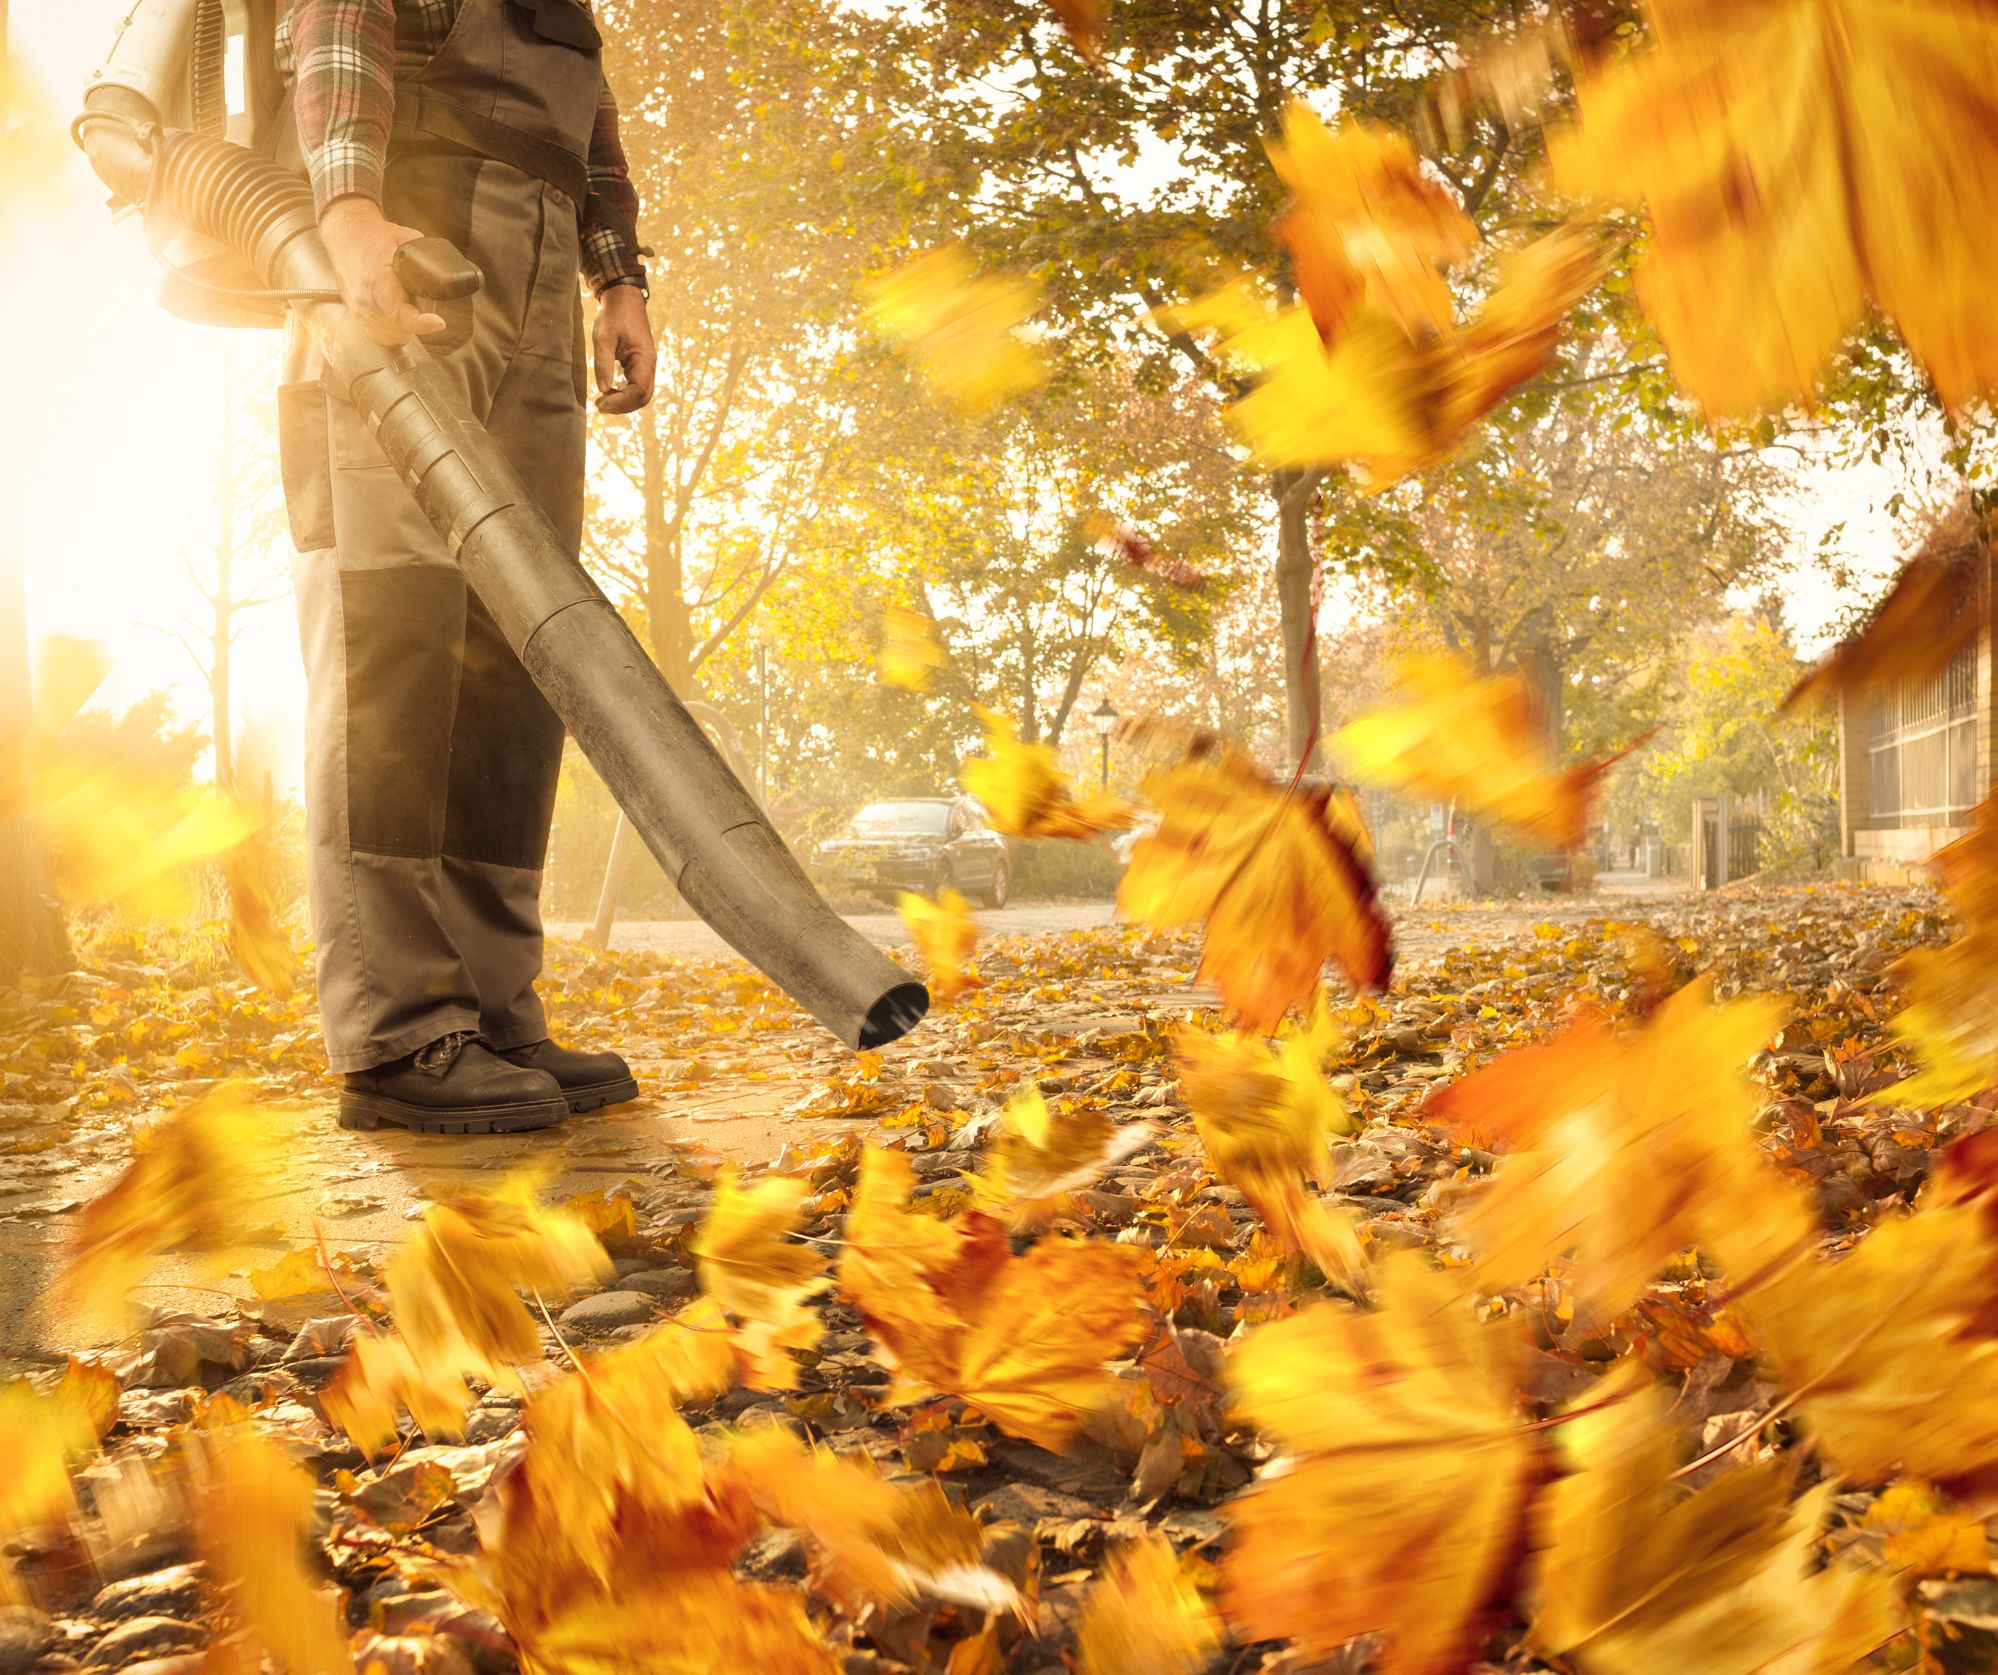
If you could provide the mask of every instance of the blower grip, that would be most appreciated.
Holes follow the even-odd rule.
[[[440,237],[426,236],[403,243],[395,252],[392,264],[395,276],[411,296],[446,301],[471,297],[483,287],[483,273],[452,242]]]

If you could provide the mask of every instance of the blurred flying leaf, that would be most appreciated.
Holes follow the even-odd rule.
[[[1364,300],[1392,318],[1410,340],[1450,331],[1454,305],[1444,271],[1463,265],[1478,244],[1477,230],[1442,183],[1427,176],[1409,140],[1391,129],[1349,117],[1329,131],[1306,103],[1294,98],[1284,112],[1281,140],[1265,142],[1274,169],[1291,193],[1291,203],[1272,228],[1276,238],[1290,249],[1297,284],[1322,341],[1333,346]]]
[[[1089,1591],[1076,1632],[1081,1675],[1195,1675],[1207,1668],[1222,1644],[1216,1613],[1204,1600],[1165,1537],[1149,1535],[1116,1551]]]
[[[1332,734],[1327,747],[1357,780],[1457,803],[1471,815],[1500,824],[1529,840],[1560,849],[1576,849],[1587,840],[1591,803],[1603,774],[1619,757],[1561,768],[1539,709],[1522,675],[1513,671],[1480,678],[1458,659],[1439,657],[1410,658],[1398,669],[1395,706],[1361,718]]]
[[[1015,334],[1039,306],[1035,288],[1026,281],[1001,275],[981,275],[963,246],[951,245],[917,258],[901,268],[863,283],[859,289],[872,327],[908,352],[933,390],[965,411],[977,412],[1036,387],[1046,375],[1038,351]]]
[[[886,614],[883,645],[878,659],[881,683],[892,688],[920,693],[929,689],[935,673],[945,662],[945,653],[935,637],[935,623],[923,612],[892,606]]]
[[[1881,1536],[1882,1558],[1890,1568],[1924,1577],[1959,1572],[1982,1573],[1990,1569],[1989,1543],[1984,1523],[1968,1510],[1954,1506],[1925,1483],[1904,1480],[1889,1486],[1868,1509],[1862,1525]]]
[[[1306,1188],[1330,1177],[1329,1135],[1357,1133],[1361,1126],[1348,1115],[1326,1078],[1322,1064],[1336,1044],[1336,1033],[1320,999],[1308,1028],[1290,1033],[1274,1051],[1259,1037],[1232,1031],[1214,1034],[1183,1026],[1175,1038],[1175,1059],[1186,1102],[1215,1171],[1239,1189],[1279,1241],[1312,1257],[1326,1275],[1346,1289],[1358,1288],[1364,1273],[1364,1255],[1352,1227]]]
[[[1046,0],[1049,8],[1060,22],[1080,56],[1093,68],[1101,69],[1103,39],[1108,10],[1108,0]]]
[[[388,1262],[385,1277],[398,1330],[426,1372],[472,1374],[508,1388],[520,1388],[517,1367],[544,1359],[539,1333],[518,1291],[527,1287],[557,1297],[590,1280],[608,1278],[613,1269],[602,1245],[580,1216],[538,1203],[533,1180],[523,1175],[489,1194],[466,1196],[432,1205],[415,1236]]]
[[[1085,521],[1084,531],[1099,548],[1116,557],[1132,569],[1185,592],[1198,593],[1206,588],[1212,577],[1183,557],[1162,552],[1140,533],[1110,517],[1095,515]]]
[[[927,982],[933,1001],[943,1005],[981,984],[968,962],[981,932],[964,897],[956,889],[945,886],[934,901],[918,894],[903,891],[896,902],[903,922],[925,963]]]
[[[1987,166],[1998,15],[1978,0],[1768,0],[1746,7],[1715,0],[1651,0],[1653,46],[1577,83],[1578,128],[1553,150],[1554,179],[1567,192],[1647,204],[1651,233],[1637,279],[1639,297],[1661,333],[1679,383],[1716,416],[1813,400],[1825,363],[1873,302],[1892,320],[1949,409],[1959,409],[1998,378],[1998,338],[1988,310],[1989,275],[1998,263],[1998,175]]]
[[[282,1000],[291,997],[295,983],[296,957],[288,934],[279,919],[285,887],[282,865],[275,851],[273,828],[269,822],[248,809],[244,812],[257,820],[253,831],[220,857],[230,909],[228,947],[237,967],[258,987]]]
[[[989,1612],[1020,1612],[1024,1606],[1014,1586],[980,1564],[981,1534],[975,1518],[954,1506],[932,1479],[904,1486],[886,1482],[866,1454],[839,1455],[800,1440],[776,1426],[760,1426],[736,1436],[729,1448],[729,1464],[743,1478],[757,1507],[770,1520],[806,1535],[820,1557],[815,1586],[857,1615],[869,1605],[906,1606],[923,1596],[967,1604]]]
[[[1966,503],[1950,514],[1902,569],[1889,593],[1872,611],[1861,631],[1838,644],[1783,700],[1784,712],[1899,681],[1919,684],[1943,672],[1979,631],[1975,605],[1985,553],[1983,524]]]
[[[1042,1218],[1062,1194],[1086,1185],[1152,1140],[1155,1130],[1146,1122],[1118,1125],[1100,1104],[1083,1103],[1056,1116],[1036,1085],[1029,1084],[1011,1098],[1001,1113],[999,1136],[986,1148],[984,1173],[973,1178],[974,1196],[982,1205],[1020,1229]]]
[[[1077,797],[1051,746],[1022,741],[1012,720],[981,707],[976,711],[985,728],[987,756],[965,761],[962,774],[965,789],[983,805],[995,829],[1015,838],[1094,837],[1104,832],[1128,828],[1136,817],[1136,807],[1129,799],[1101,793]]]
[[[1772,1670],[1847,1670],[1895,1634],[1902,1622],[1891,1577],[1817,1565],[1817,1539],[1832,1488],[1824,1484],[1790,1507],[1791,1472],[1778,1461],[1755,1462],[1728,1472],[1688,1498],[1675,1494],[1676,1441],[1661,1393],[1646,1388],[1618,1406],[1577,1417],[1559,1433],[1573,1469],[1547,1492],[1541,1550],[1535,1566],[1532,1640],[1542,1649],[1603,1675],[1654,1675],[1654,1671],[1697,1668],[1705,1675],[1763,1675]]]
[[[806,1305],[830,1283],[824,1276],[825,1258],[811,1246],[792,1239],[811,1189],[806,1181],[770,1174],[746,1186],[732,1165],[718,1175],[709,1212],[690,1246],[704,1294],[737,1319],[755,1350],[746,1378],[758,1388],[794,1389],[799,1379],[790,1351],[809,1352],[823,1335],[823,1326]]]
[[[1362,990],[1384,986],[1393,966],[1389,930],[1353,834],[1324,786],[1288,792],[1272,784],[1248,760],[1232,753],[1217,759],[1187,761],[1146,777],[1144,794],[1161,812],[1157,830],[1137,843],[1117,893],[1120,914],[1163,931],[1206,921],[1199,977],[1220,989],[1225,1008],[1244,1030],[1271,1033],[1289,1008],[1310,996],[1328,957]]]
[[[1271,311],[1239,284],[1160,316],[1167,328],[1220,333],[1219,354],[1256,375],[1255,387],[1228,410],[1229,421],[1262,463],[1275,467],[1351,465],[1366,488],[1377,490],[1449,458],[1480,419],[1548,364],[1568,310],[1602,278],[1611,248],[1592,226],[1569,224],[1500,259],[1496,283],[1477,312],[1463,325],[1422,343],[1412,342],[1395,319],[1371,306],[1362,307],[1328,351],[1308,310],[1300,303]]]
[[[1241,1414],[1298,1456],[1284,1472],[1266,1474],[1227,1510],[1235,1539],[1224,1560],[1223,1610],[1240,1640],[1292,1639],[1301,1659],[1323,1658],[1361,1633],[1385,1633],[1384,1666],[1409,1675],[1441,1675],[1470,1665],[1480,1610],[1518,1551],[1525,1503],[1540,1469],[1537,1440],[1517,1425],[1515,1383],[1521,1350],[1507,1322],[1482,1325],[1456,1286],[1413,1253],[1395,1253],[1380,1265],[1380,1309],[1369,1313],[1326,1302],[1255,1329],[1230,1353],[1229,1374]]]
[[[284,1668],[299,1675],[351,1675],[353,1665],[332,1590],[309,1579],[299,1560],[312,1528],[315,1486],[310,1476],[287,1458],[277,1443],[242,1424],[204,1436],[197,1485],[195,1534],[210,1577],[228,1587],[232,1608],[254,1640]]]
[[[0,1472],[0,1539],[64,1519],[77,1508],[71,1478],[72,1467],[95,1450],[101,1434],[94,1393],[83,1383],[66,1378],[54,1390],[44,1393],[22,1378],[0,1383],[0,1437],[6,1438],[6,1472]]]
[[[156,1256],[175,1249],[204,1253],[218,1270],[229,1266],[245,1238],[268,1221],[268,1190],[277,1162],[270,1137],[270,1114],[249,1084],[225,1081],[134,1136],[135,1159],[117,1181],[85,1208],[57,1289],[58,1298],[101,1323],[120,1321],[133,1288],[145,1278]]]
[[[1105,1363],[1130,1349],[1143,1334],[1138,1253],[1126,1247],[1050,1237],[1019,1258],[1010,1254],[1003,1224],[975,1211],[948,1225],[907,1207],[914,1174],[901,1154],[868,1149],[847,1222],[839,1277],[842,1291],[861,1310],[882,1359],[896,1376],[886,1399],[897,1404],[943,1393],[969,1401],[1004,1430],[1054,1450],[1065,1446],[1114,1385]]]
[[[365,1456],[372,1458],[388,1450],[398,1439],[398,1415],[405,1409],[430,1441],[460,1441],[474,1396],[461,1375],[447,1365],[420,1362],[400,1335],[363,1330],[354,1335],[342,1365],[321,1393],[321,1406],[328,1421],[339,1427]]]
[[[1883,1222],[1838,1262],[1793,1264],[1742,1300],[1765,1355],[1796,1394],[1804,1424],[1834,1467],[1860,1480],[1878,1482],[1903,1474],[1939,1483],[1988,1475],[1998,1464],[1998,1337],[1992,1336],[1988,1299],[1991,1275],[1998,1270],[1998,1239],[1983,1208],[1974,1202],[1934,1207]]]
[[[1742,1069],[1781,1025],[1781,1004],[1762,997],[1712,1006],[1706,982],[1678,990],[1629,1035],[1613,1035],[1598,1022],[1580,1021],[1547,1045],[1507,1054],[1429,1098],[1424,1110],[1460,1136],[1501,1136],[1513,1150],[1463,1216],[1462,1237],[1480,1255],[1475,1276],[1487,1290],[1525,1285],[1565,1252],[1574,1252],[1578,1313],[1607,1317],[1623,1312],[1682,1249],[1695,1244],[1719,1260],[1737,1286],[1751,1284],[1807,1247],[1815,1228],[1804,1194],[1765,1161],[1752,1132],[1761,1097]]]
[[[118,1422],[121,1387],[118,1378],[109,1367],[86,1363],[71,1356],[66,1359],[64,1371],[53,1393],[54,1399],[61,1405],[83,1413],[90,1422],[95,1438],[100,1441]]]

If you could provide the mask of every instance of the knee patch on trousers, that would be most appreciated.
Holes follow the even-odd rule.
[[[442,566],[404,565],[387,568],[343,571],[339,578],[344,636],[346,699],[346,784],[350,846],[357,851],[430,859],[441,854],[454,719],[457,710],[466,614],[466,586],[460,573]]]

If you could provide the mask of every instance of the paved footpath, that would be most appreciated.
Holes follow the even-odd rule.
[[[701,1201],[700,1178],[718,1161],[769,1162],[787,1146],[806,1152],[852,1125],[824,1091],[855,1076],[855,1057],[785,1006],[779,1018],[759,1014],[737,1038],[714,1033],[732,1025],[726,988],[738,966],[716,965],[711,985],[719,997],[701,1024],[651,1019],[628,997],[603,1003],[615,1044],[631,1058],[647,1096],[534,1135],[465,1137],[345,1133],[334,1125],[331,1088],[273,1108],[268,1116],[284,1166],[268,1200],[270,1221],[259,1266],[322,1234],[331,1248],[380,1255],[430,1203],[530,1166],[548,1170],[553,1194],[629,1190],[655,1209]],[[1076,1034],[1134,1010],[1164,1019],[1212,1001],[1180,972],[1177,987],[1094,970],[1093,948],[1115,938],[1110,903],[1026,903],[982,915],[981,963],[1018,972],[998,1006],[1001,1027],[1026,1039]],[[83,1206],[126,1166],[131,1152],[122,1127],[97,1124],[34,1157],[23,1158],[0,1213],[0,1375],[92,1340],[79,1321],[53,1314],[43,1294]],[[1484,905],[1441,904],[1399,913],[1396,936],[1405,968],[1418,968],[1456,945],[1531,939],[1531,926],[1666,908],[1668,897],[1611,888],[1587,896]],[[241,1270],[218,1276],[189,1259],[163,1264],[148,1300],[205,1313],[246,1289]],[[726,952],[704,924],[669,922],[620,925],[612,946],[700,962]],[[925,1029],[884,1051],[890,1069],[936,1079],[939,1098],[956,1093],[943,1033]],[[849,921],[886,947],[907,941],[895,916],[866,914]]]

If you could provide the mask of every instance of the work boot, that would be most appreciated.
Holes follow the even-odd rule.
[[[502,1061],[474,1031],[451,1032],[409,1055],[386,1064],[346,1075],[339,1103],[339,1122],[348,1129],[374,1130],[386,1124],[417,1132],[454,1134],[504,1132],[543,1128],[562,1122],[569,1110],[561,1089],[549,1074]]]
[[[627,1063],[615,1053],[581,1051],[562,1047],[547,1039],[502,1051],[499,1055],[507,1064],[546,1073],[558,1083],[571,1113],[585,1112],[636,1098],[639,1090]]]

